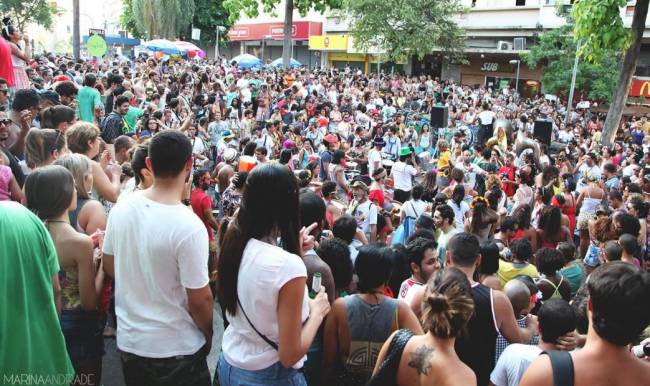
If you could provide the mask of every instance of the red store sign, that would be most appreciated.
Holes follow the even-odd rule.
[[[257,24],[237,24],[232,27],[228,33],[229,41],[247,41],[268,39],[279,40],[283,39],[283,23],[259,23]],[[292,39],[299,40],[308,40],[310,35],[322,35],[322,22],[301,21],[297,21],[292,24]]]

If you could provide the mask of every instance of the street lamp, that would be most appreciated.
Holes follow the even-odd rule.
[[[218,61],[219,59],[219,34],[220,32],[224,32],[227,29],[223,26],[217,26],[216,29],[216,36],[215,55],[215,60]]]
[[[518,87],[520,68],[520,60],[516,59],[512,59],[514,60],[510,60],[509,63],[514,65],[515,63],[517,66],[516,77],[516,81],[515,88],[516,86],[515,93],[516,97],[518,97]]]

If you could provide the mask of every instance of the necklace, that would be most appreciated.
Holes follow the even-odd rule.
[[[47,223],[63,223],[70,224],[70,222],[65,220],[48,220],[50,219],[44,221]]]

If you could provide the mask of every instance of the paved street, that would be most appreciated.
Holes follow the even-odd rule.
[[[102,382],[103,386],[121,386],[125,385],[122,373],[121,365],[115,339],[105,339],[105,355],[103,359]],[[208,364],[211,374],[213,378],[221,346],[221,341],[223,334],[223,321],[219,305],[215,301],[214,312],[214,333],[211,353],[208,357]]]

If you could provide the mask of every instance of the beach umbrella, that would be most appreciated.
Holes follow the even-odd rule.
[[[183,54],[187,52],[179,48],[172,42],[164,39],[155,39],[144,43],[143,46],[149,50],[158,52],[162,52],[166,54]]]
[[[270,65],[273,67],[281,67],[283,66],[283,62],[282,58],[275,59],[277,60],[272,61]],[[292,58],[290,60],[290,68],[295,68],[300,67],[303,65],[301,63],[296,60]]]
[[[248,54],[243,54],[237,56],[231,59],[233,60],[230,61],[234,61],[238,63],[239,67],[244,68],[262,67],[262,61],[258,58],[252,55]]]

